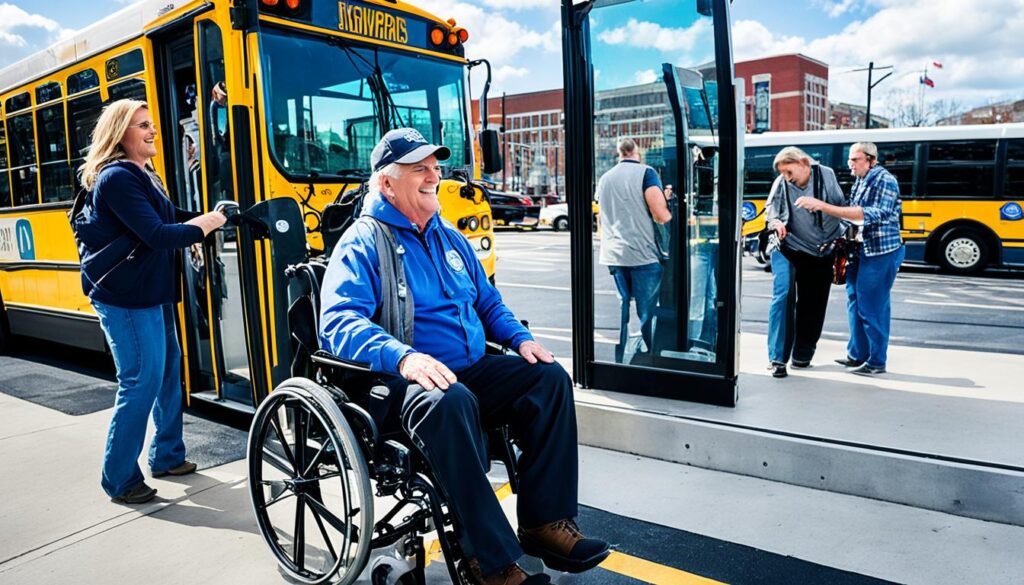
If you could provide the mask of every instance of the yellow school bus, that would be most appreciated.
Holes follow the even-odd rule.
[[[104,349],[103,336],[90,303],[81,290],[77,253],[66,215],[76,190],[76,171],[83,160],[95,120],[106,103],[123,97],[146,100],[159,127],[160,152],[154,162],[177,206],[194,211],[208,211],[221,200],[234,201],[260,218],[269,230],[248,225],[221,230],[207,240],[204,253],[184,252],[180,327],[189,400],[207,400],[249,411],[287,374],[291,348],[286,318],[289,298],[285,267],[323,250],[322,210],[367,180],[372,146],[391,128],[409,126],[452,151],[439,191],[443,215],[471,240],[488,275],[493,277],[495,261],[489,206],[473,177],[478,176],[468,86],[470,63],[464,57],[467,30],[398,0],[144,0],[76,33],[73,37],[0,71],[0,347],[14,335],[34,336],[92,349]]]
[[[907,246],[905,263],[937,265],[952,273],[973,274],[989,266],[1019,267],[1024,265],[1024,124],[949,126],[914,128],[764,133],[746,137],[744,174],[743,235],[753,237],[764,227],[764,204],[776,173],[772,165],[775,156],[784,146],[797,146],[821,163],[833,168],[845,194],[849,196],[854,178],[848,168],[847,161],[850,145],[862,141],[874,142],[878,148],[880,164],[893,173],[899,184],[902,201],[901,234]]]

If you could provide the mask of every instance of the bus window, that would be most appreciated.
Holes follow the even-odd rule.
[[[995,159],[995,141],[965,141],[931,142],[928,149],[927,178],[923,195],[930,197],[992,197],[993,190]]]
[[[233,174],[231,164],[231,147],[228,108],[228,93],[224,83],[225,75],[222,34],[218,26],[211,21],[201,22],[200,36],[200,92],[197,98],[197,107],[202,110],[204,130],[203,146],[200,150],[205,158],[208,187],[207,195],[210,207],[217,201],[224,199],[233,199]]]
[[[36,158],[33,123],[31,114],[28,113],[8,118],[7,123],[11,162],[11,176],[13,196],[15,205],[32,205],[38,203]]]
[[[1024,198],[1024,139],[1013,139],[1007,141],[1007,158],[1005,182],[1003,197],[1010,199],[1020,199]]]
[[[42,203],[68,201],[73,198],[72,176],[68,162],[68,154],[64,120],[64,103],[59,103],[54,105],[38,109],[36,113],[36,123],[39,142],[39,153],[40,163],[39,172],[42,185]]]
[[[63,97],[60,82],[50,82],[36,88],[36,101],[37,105],[47,103]]]
[[[83,163],[91,140],[91,133],[100,114],[103,106],[99,92],[95,92],[81,96],[68,100],[68,121],[71,168],[76,169]]]
[[[109,82],[143,71],[144,67],[144,61],[141,49],[136,49],[123,55],[107,60],[105,66],[106,80]]]
[[[70,75],[67,80],[68,94],[72,95],[93,89],[99,87],[99,78],[94,69],[87,69]]]
[[[758,147],[746,149],[744,168],[743,197],[766,197],[777,174],[773,166],[774,158],[781,147]]]
[[[11,206],[11,196],[9,178],[8,174],[7,143],[4,123],[0,122],[0,208],[6,208]]]
[[[109,97],[109,101],[112,102],[121,99],[130,99],[146,101],[146,93],[145,82],[140,79],[136,78],[124,81],[108,87]]]
[[[31,104],[30,94],[28,92],[24,92],[7,99],[4,105],[4,110],[9,114],[21,110],[29,108]]]
[[[898,181],[901,198],[910,198],[914,196],[914,178],[916,143],[910,142],[903,143],[876,143],[878,150],[878,163],[892,174]],[[847,184],[852,186],[853,178],[846,163],[848,159],[851,145],[847,144],[843,147],[841,160],[844,161],[842,172],[837,169],[837,175],[840,175],[840,184],[848,191]]]

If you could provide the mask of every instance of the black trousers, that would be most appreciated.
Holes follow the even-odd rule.
[[[476,558],[484,575],[492,574],[517,561],[524,554],[516,536],[502,510],[486,475],[490,464],[484,429],[508,424],[522,452],[518,461],[519,483],[517,515],[519,526],[534,527],[578,515],[578,464],[577,431],[571,379],[559,364],[530,364],[520,357],[487,355],[467,369],[455,373],[459,380],[446,391],[428,391],[399,377],[386,380],[391,391],[386,404],[369,405],[371,414],[383,429],[394,429],[397,423],[426,456],[461,530],[459,541],[466,555]]]
[[[810,362],[813,357],[822,332],[830,292],[832,284],[833,254],[820,257],[783,247],[782,252],[792,265],[790,297],[795,305],[793,321],[792,337],[787,330],[786,338],[787,344],[792,340],[792,360]]]

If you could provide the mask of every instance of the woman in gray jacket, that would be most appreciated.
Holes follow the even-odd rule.
[[[773,296],[769,312],[768,348],[771,372],[774,377],[786,377],[789,359],[795,368],[809,368],[822,331],[831,284],[833,259],[832,242],[841,235],[843,228],[839,220],[831,216],[798,208],[793,204],[800,196],[809,196],[840,206],[846,203],[833,169],[819,164],[798,147],[786,147],[774,158],[774,166],[779,173],[766,202],[766,226],[776,232],[779,244],[771,255],[773,275]]]

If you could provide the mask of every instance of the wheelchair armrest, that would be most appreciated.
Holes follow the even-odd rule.
[[[359,372],[370,372],[371,370],[368,364],[344,359],[334,355],[324,350],[316,350],[310,357],[313,362],[319,365]]]

